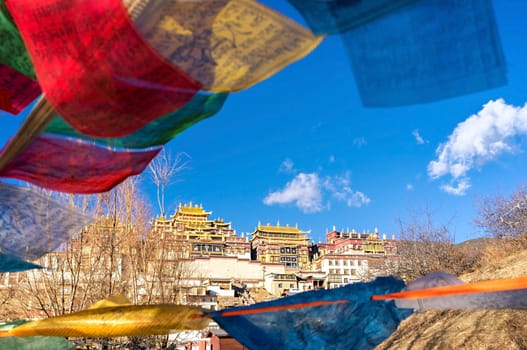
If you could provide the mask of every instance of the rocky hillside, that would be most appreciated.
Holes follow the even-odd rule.
[[[429,311],[419,314],[415,314],[400,324],[399,328],[392,335],[376,348],[377,350],[426,349],[472,349],[476,350],[493,349],[507,350],[518,349],[527,349],[527,310],[494,310],[492,311]],[[479,270],[460,277],[465,281],[472,281],[523,276],[527,275],[527,251],[525,250],[512,255],[504,257],[497,255],[495,259],[489,259],[487,264]]]

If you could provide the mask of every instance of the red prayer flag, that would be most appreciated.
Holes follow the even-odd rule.
[[[104,192],[109,190],[130,176],[140,174],[157,154],[161,148],[145,151],[116,151],[90,143],[60,138],[45,136],[39,136],[17,156],[0,171],[0,177],[13,178],[29,182],[37,186],[57,191],[84,194]]]
[[[135,29],[121,0],[38,0],[7,0],[6,2],[23,38],[34,64],[38,80],[48,100],[58,113],[75,128],[83,133],[95,136],[112,137],[124,136],[140,128],[149,122],[182,106],[201,88],[200,84],[158,55]]]
[[[8,112],[12,114],[17,114],[23,110],[28,105],[41,94],[41,90],[39,84],[32,79],[12,68],[6,65],[0,63],[0,109]]]

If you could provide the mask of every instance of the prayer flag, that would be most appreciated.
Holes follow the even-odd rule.
[[[13,68],[27,76],[34,79],[35,75],[34,68],[26,49],[23,41],[5,5],[4,0],[0,0],[0,62]]]
[[[90,219],[70,207],[64,205],[51,197],[34,188],[17,186],[0,181],[0,257],[3,265],[11,260],[12,266],[16,268],[22,265],[33,265],[31,269],[38,266],[25,262],[21,260],[35,260],[47,253],[53,251],[72,236],[78,233],[88,224]]]
[[[117,299],[115,303],[115,298],[108,298],[111,300],[104,300],[100,301],[88,309],[77,312],[26,323],[0,333],[0,337],[12,336],[23,337],[40,335],[47,336],[88,337],[148,336],[146,335],[167,334],[172,330],[204,329],[211,320],[203,317],[202,309],[194,306],[168,304],[150,305],[132,305],[128,302],[123,303]]]
[[[421,0],[318,0],[288,0],[302,15],[313,32],[318,35],[325,35],[340,34],[365,24],[409,4],[414,3]]]
[[[44,133],[64,136],[92,141],[98,144],[118,148],[129,148],[138,149],[164,145],[183,131],[194,124],[215,114],[221,109],[228,95],[226,94],[205,94],[201,93],[195,95],[189,102],[179,109],[153,121],[131,134],[117,138],[98,138],[83,134],[77,131],[57,114],[44,131]]]
[[[373,296],[371,300],[389,300],[394,299],[397,307],[415,309],[421,311],[432,309],[451,310],[470,310],[527,309],[527,277],[521,277],[464,283],[457,277],[448,273],[436,272],[412,281],[403,291],[382,295]]]
[[[86,194],[104,192],[109,190],[130,176],[140,174],[152,159],[156,156],[160,148],[143,151],[117,151],[90,143],[68,139],[41,135],[32,142],[0,171],[0,177],[12,178],[29,182],[37,186],[61,192],[78,193]]]
[[[322,37],[316,37],[308,30],[288,18],[253,0],[169,1],[135,0],[124,0],[125,5],[139,31],[158,52],[193,78],[201,83],[204,90],[221,92],[236,91],[247,88],[258,82],[271,76],[289,64],[305,56],[321,42]]]
[[[23,110],[28,105],[41,94],[40,86],[36,81],[22,74],[16,70],[4,64],[0,63],[0,109],[8,112],[12,114],[17,114]]]
[[[14,255],[1,252],[0,251],[0,273],[11,272],[18,272],[25,271],[31,269],[42,268],[41,266],[24,260]]]
[[[501,46],[491,0],[462,1],[458,0],[421,0],[415,4],[403,7],[396,11],[344,33],[342,37],[350,57],[354,74],[363,104],[369,107],[389,107],[430,102],[499,87],[506,84],[506,65]]]
[[[18,337],[12,337],[0,338],[0,349],[23,350],[47,350],[51,349],[56,350],[71,350],[76,348],[75,344],[72,343],[62,337],[52,337],[36,336],[34,337],[28,337],[24,338]],[[0,326],[0,333],[6,332],[13,328],[28,322],[29,321],[14,321]]]
[[[7,4],[25,42],[35,67],[39,82],[48,100],[57,112],[76,129],[83,133],[95,136],[112,137],[124,136],[140,128],[149,122],[182,106],[201,88],[200,84],[158,55],[139,34],[131,22],[127,12],[120,0],[74,0],[70,1],[54,0],[15,0],[7,0]]]
[[[282,349],[372,349],[395,331],[400,322],[412,314],[412,310],[396,309],[394,302],[371,302],[370,297],[380,291],[398,291],[405,286],[403,282],[392,277],[380,277],[371,282],[350,284],[340,288],[305,292],[296,295],[254,305],[217,311],[210,314],[219,325],[242,344],[251,349],[267,349],[271,350]]]

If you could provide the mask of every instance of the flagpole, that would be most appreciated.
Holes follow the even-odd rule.
[[[43,95],[33,108],[14,137],[9,142],[2,153],[0,155],[0,169],[2,169],[18,155],[42,132],[52,119],[55,114],[53,107],[47,101]]]

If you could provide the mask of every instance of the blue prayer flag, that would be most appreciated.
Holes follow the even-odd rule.
[[[352,67],[363,104],[369,107],[389,107],[430,102],[499,87],[506,84],[506,66],[496,25],[491,0],[423,0],[413,5],[404,7],[383,17],[347,32],[342,35],[346,47],[352,63]]]
[[[421,0],[288,0],[301,14],[312,31],[318,35],[325,35],[340,34],[369,22],[385,15],[402,7],[416,2]]]
[[[373,294],[391,291],[400,291],[404,286],[403,282],[392,277],[380,277],[371,282],[351,284],[337,289],[313,291],[254,305],[217,311],[210,314],[220,326],[241,343],[253,350],[270,349],[268,350],[285,349],[371,349],[378,345],[394,331],[400,322],[412,314],[411,310],[397,308],[393,302],[381,302],[369,300]]]

